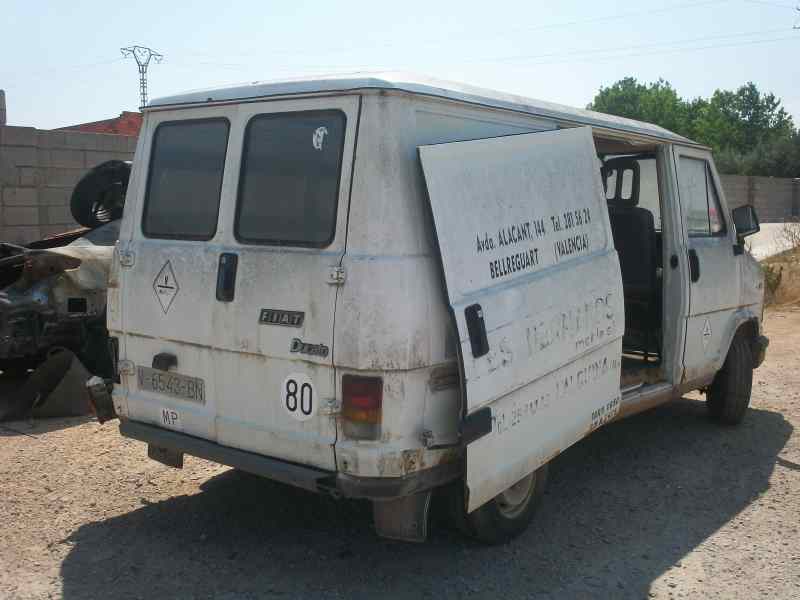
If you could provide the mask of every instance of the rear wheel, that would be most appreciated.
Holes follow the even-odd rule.
[[[451,514],[456,527],[466,535],[487,544],[499,544],[507,542],[516,537],[526,530],[532,519],[544,493],[547,477],[547,465],[544,465],[471,513],[466,512],[463,481],[455,482],[451,495]]]
[[[744,335],[737,335],[731,344],[729,351],[722,368],[716,375],[707,392],[707,404],[710,416],[715,419],[727,424],[737,424],[741,422],[745,415],[749,405],[751,394],[753,374],[753,361],[751,347]]]

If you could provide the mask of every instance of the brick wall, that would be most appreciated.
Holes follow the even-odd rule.
[[[800,179],[779,178],[733,175],[721,175],[722,183],[728,205],[730,209],[746,204],[752,204],[756,209],[760,221],[765,223],[772,222],[784,222],[789,219],[800,217]]]
[[[82,175],[95,165],[110,159],[132,160],[137,138],[132,136],[89,133],[70,131],[46,131],[28,127],[0,126],[0,241],[25,243],[77,227],[71,216],[69,202],[72,190]]]

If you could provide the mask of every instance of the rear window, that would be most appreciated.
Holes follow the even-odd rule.
[[[345,115],[341,111],[327,110],[254,116],[248,124],[245,135],[235,229],[236,238],[243,242],[263,244],[323,247],[328,245],[333,239],[335,231],[340,175],[346,123]]]
[[[212,238],[216,232],[229,126],[227,119],[215,119],[161,123],[155,132],[143,215],[143,232],[147,237],[208,240]]]

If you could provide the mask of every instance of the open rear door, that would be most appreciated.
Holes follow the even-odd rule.
[[[466,484],[468,489],[468,511],[474,510],[613,417],[619,408],[622,333],[624,329],[624,299],[618,258],[613,243],[591,128],[572,129],[419,147],[419,151],[427,185],[448,297],[458,334],[466,413],[461,433],[467,446]]]

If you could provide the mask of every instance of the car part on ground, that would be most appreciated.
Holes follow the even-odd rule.
[[[50,350],[44,362],[35,370],[11,397],[0,399],[0,420],[11,420],[15,419],[75,416],[89,415],[91,411],[88,393],[85,387],[85,382],[89,375],[87,369],[72,352],[64,348],[57,347]]]

